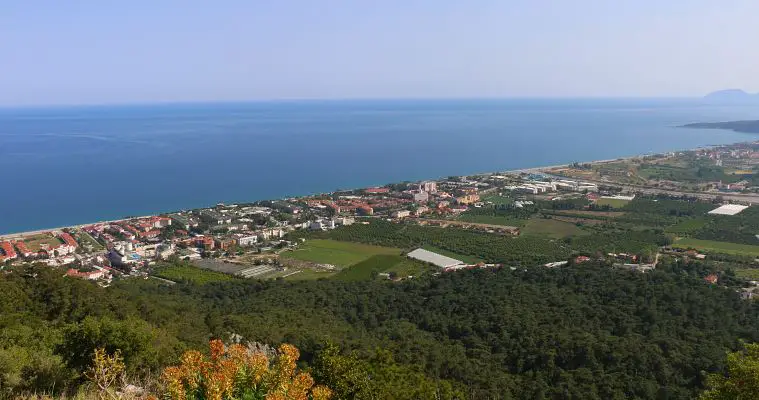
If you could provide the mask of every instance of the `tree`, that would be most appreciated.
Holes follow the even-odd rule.
[[[711,374],[707,379],[707,385],[710,389],[702,393],[699,400],[755,399],[759,399],[759,343],[746,344],[744,350],[728,353],[727,358],[727,374]]]

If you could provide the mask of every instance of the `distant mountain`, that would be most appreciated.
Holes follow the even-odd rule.
[[[739,89],[728,89],[714,92],[708,94],[703,98],[709,102],[732,103],[759,103],[759,94],[751,94]]]
[[[683,125],[684,128],[707,129],[722,129],[745,133],[759,133],[759,120],[744,120],[742,121],[719,122],[709,123],[694,123]]]

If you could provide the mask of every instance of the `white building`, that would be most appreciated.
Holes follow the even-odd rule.
[[[255,244],[259,238],[255,235],[240,235],[236,237],[237,242],[239,246],[251,246]]]
[[[437,183],[433,181],[425,181],[420,184],[421,188],[421,190],[428,193],[433,193],[431,194],[437,193]]]
[[[351,225],[355,223],[355,219],[350,217],[341,217],[333,220],[337,225],[341,225],[346,226]]]
[[[424,191],[419,191],[421,192],[416,192],[413,194],[413,198],[415,202],[421,203],[425,203],[430,200],[429,199],[429,193]]]
[[[403,218],[407,217],[411,215],[411,211],[407,210],[399,210],[391,213],[391,217],[396,218]]]

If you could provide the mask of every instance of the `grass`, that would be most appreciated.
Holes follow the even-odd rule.
[[[582,230],[574,224],[553,219],[539,218],[532,218],[521,231],[521,235],[532,236],[541,236],[553,238],[562,238],[570,236],[575,236],[587,234],[588,233]]]
[[[25,243],[31,252],[37,252],[46,244],[50,247],[56,247],[62,244],[61,240],[56,237],[51,236],[46,234],[40,234],[38,235],[31,236],[23,239],[24,243]]]
[[[168,265],[170,266],[160,267],[152,274],[158,277],[177,282],[184,281],[188,281],[197,284],[204,284],[212,282],[228,281],[234,279],[232,276],[217,272],[207,270],[196,267],[184,265]]]
[[[699,230],[703,228],[709,222],[706,218],[697,218],[687,219],[665,229],[668,232],[682,234],[686,234],[694,232]]]
[[[429,245],[423,245],[422,248],[429,251],[433,252],[462,261],[469,264],[474,264],[484,261],[475,257],[471,256],[462,255],[455,253],[439,248]]]
[[[677,240],[673,247],[686,249],[691,248],[699,250],[730,254],[755,256],[759,256],[759,246],[716,241],[687,238]]]
[[[596,205],[601,206],[607,205],[611,207],[612,208],[621,208],[628,204],[631,200],[618,199],[604,198],[600,198],[596,200]]]
[[[493,194],[495,195],[490,195],[482,197],[481,200],[485,202],[491,202],[495,204],[496,205],[509,205],[514,203],[514,199],[510,197],[497,195],[498,194]]]
[[[83,230],[78,230],[76,233],[76,237],[80,242],[84,246],[91,245],[93,248],[93,250],[100,250],[104,249],[102,245],[93,238],[90,234]]]
[[[494,225],[509,226],[513,226],[520,227],[525,225],[526,221],[525,219],[515,218],[504,216],[489,215],[485,215],[469,214],[465,212],[460,215],[458,219],[460,221],[484,224]]]
[[[405,260],[405,257],[398,255],[383,254],[385,255],[376,255],[352,266],[344,269],[335,275],[335,279],[347,281],[355,281],[371,279],[373,273],[384,272]]]
[[[343,267],[347,267],[362,262],[375,255],[400,255],[401,249],[387,247],[375,246],[350,242],[346,242],[323,239],[313,239],[305,242],[298,249],[282,253],[279,257],[286,258],[290,258],[324,264],[329,264]]]
[[[384,271],[388,273],[395,273],[399,277],[417,276],[421,274],[426,271],[432,270],[437,271],[438,269],[421,262],[407,258],[404,258],[401,262],[391,267]]]
[[[337,274],[333,271],[324,271],[309,269],[304,269],[299,272],[288,276],[284,278],[287,281],[315,280],[322,278],[329,278]]]
[[[736,276],[747,279],[752,280],[759,280],[759,269],[755,268],[737,268],[733,271],[735,271]]]

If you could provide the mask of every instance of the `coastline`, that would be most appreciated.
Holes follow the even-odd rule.
[[[25,237],[47,232],[58,231],[64,229],[79,228],[90,225],[119,222],[137,218],[146,218],[154,216],[178,212],[178,210],[174,210],[142,216],[137,216],[91,222],[72,225],[34,230],[0,234],[0,241],[8,240],[21,239]],[[567,163],[565,164],[560,164],[525,168],[501,171],[476,173],[470,175],[481,175],[505,173],[509,174],[530,173],[542,172],[543,170],[550,169],[568,167],[574,163]],[[646,156],[647,155],[664,154],[663,153],[639,154],[630,156],[607,159],[588,161],[577,161],[577,163],[595,165],[628,160]],[[727,144],[722,144],[698,147],[685,150],[676,150],[672,152],[696,151],[703,149],[710,149],[723,146],[733,146],[742,144],[755,143],[759,142],[755,140],[753,141],[744,141]],[[266,200],[275,200],[289,198],[307,197],[311,195],[306,194],[293,197],[286,197],[275,199],[263,199]],[[191,208],[196,209],[206,208],[209,206],[201,207]],[[358,190],[361,188],[354,188],[346,190]],[[335,193],[334,192],[324,192],[324,194]],[[254,200],[250,202],[263,201],[264,200]]]

